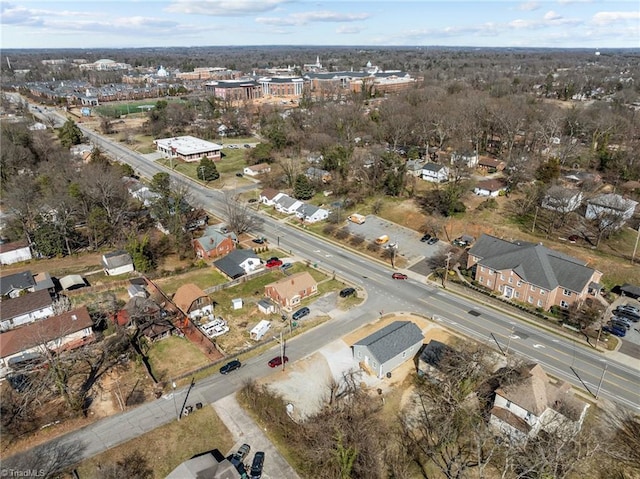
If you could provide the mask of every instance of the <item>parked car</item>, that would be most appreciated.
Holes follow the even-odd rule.
[[[627,309],[626,309],[621,310],[617,309],[613,312],[616,316],[628,318],[630,320],[634,322],[636,322],[640,321],[640,314],[637,314]]]
[[[431,235],[429,234],[425,234],[421,237],[420,241],[422,242],[426,242],[431,239]]]
[[[433,245],[439,242],[439,238],[435,237],[431,237],[427,242],[428,245]]]
[[[277,356],[268,361],[268,363],[269,367],[274,368],[280,366],[284,363],[286,363],[289,361],[287,356]]]
[[[408,278],[409,277],[405,274],[401,273],[393,273],[392,276],[393,279],[402,280],[404,280]]]
[[[243,177],[243,174],[239,172],[234,175],[237,177]]]
[[[263,467],[264,463],[265,453],[261,451],[255,453],[250,472],[250,479],[261,479]]]
[[[220,373],[223,374],[227,374],[241,367],[241,362],[238,360],[233,360],[223,365],[220,369]]]
[[[265,266],[268,268],[272,268],[282,266],[283,262],[281,260],[277,259],[271,259],[267,261]]]
[[[307,307],[303,307],[293,313],[292,318],[294,320],[298,320],[305,316],[309,315],[311,310]]]
[[[231,463],[236,467],[243,462],[244,458],[247,457],[250,451],[250,447],[249,445],[245,443],[239,448],[237,452],[233,454],[230,460]]]
[[[248,203],[255,203],[259,200],[256,198],[250,198],[249,200],[248,198]]]
[[[250,148],[252,147],[248,144],[244,144],[244,148]]]
[[[262,238],[256,238],[252,240],[254,243],[259,244],[264,244],[265,240]]]
[[[339,294],[340,297],[345,298],[355,294],[356,292],[356,290],[355,289],[351,287],[347,287],[347,288],[342,289]]]
[[[387,235],[383,235],[375,239],[375,243],[381,245],[386,244],[389,240],[389,236]]]
[[[611,323],[614,323],[622,325],[627,329],[631,329],[631,321],[626,318],[618,316],[613,316],[610,320]]]
[[[626,330],[612,326],[602,326],[602,331],[612,334],[619,337],[625,337],[626,335]]]
[[[283,270],[291,269],[289,268],[293,267],[293,265],[292,263],[283,263],[280,268]]]

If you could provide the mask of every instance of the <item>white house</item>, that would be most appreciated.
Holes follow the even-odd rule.
[[[520,369],[519,376],[497,389],[489,423],[493,427],[512,440],[522,441],[535,436],[541,431],[552,434],[573,436],[580,430],[589,405],[573,395],[569,384],[564,382],[552,383],[540,365],[536,364],[530,364]]]
[[[472,151],[474,152],[454,153],[451,154],[451,164],[465,166],[469,168],[475,168],[478,164],[479,160],[479,156],[476,151]]]
[[[296,211],[296,216],[302,220],[307,223],[313,223],[327,219],[329,215],[329,211],[323,208],[318,207],[314,205],[308,204],[302,204]]]
[[[131,256],[126,251],[116,251],[102,255],[102,263],[105,273],[110,276],[120,275],[134,271],[134,265]]]
[[[92,328],[93,323],[89,315],[88,309],[84,306],[74,310],[29,324],[23,327],[0,334],[0,377],[7,375],[13,367],[18,367],[26,361],[36,360],[48,351],[56,352],[76,348],[93,341],[94,335]]]
[[[275,207],[278,212],[286,214],[294,214],[299,207],[303,205],[303,202],[284,194],[275,199]]]
[[[214,160],[221,160],[221,155],[222,145],[214,143],[191,136],[176,137],[153,140],[157,148],[157,151],[170,158],[178,158],[186,162],[195,162],[199,161],[204,157]]]
[[[591,220],[600,219],[604,226],[608,226],[610,224],[617,223],[616,227],[620,227],[633,216],[638,202],[624,197],[619,194],[603,194],[587,200],[587,206],[585,214],[585,218]]]
[[[474,193],[479,196],[484,196],[495,197],[499,196],[501,191],[506,191],[506,184],[504,181],[497,179],[489,179],[487,180],[479,181],[474,189]]]
[[[17,241],[13,242],[0,244],[0,265],[7,265],[23,261],[32,260],[32,254],[29,245],[26,241]]]
[[[450,172],[449,168],[447,166],[434,163],[425,163],[422,168],[422,179],[427,181],[440,183],[441,182],[445,182],[448,180]]]
[[[271,188],[265,188],[260,194],[259,201],[264,204],[268,206],[274,206],[278,198],[279,198],[285,194]]]
[[[48,290],[44,289],[14,298],[2,301],[0,311],[0,331],[6,331],[22,325],[46,318],[54,314],[53,305],[53,301]]]
[[[579,207],[582,201],[583,196],[581,191],[556,185],[553,185],[547,192],[542,201],[541,206],[546,209],[557,211],[561,213],[567,213],[573,211]]]
[[[268,163],[261,163],[254,165],[248,166],[243,169],[243,173],[248,176],[254,177],[263,174],[268,173],[272,170]]]

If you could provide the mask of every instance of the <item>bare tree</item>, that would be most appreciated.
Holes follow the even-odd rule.
[[[235,199],[230,193],[225,193],[224,200],[227,226],[238,235],[249,231],[253,231],[259,229],[261,225],[261,221],[250,208],[247,204],[242,204]]]

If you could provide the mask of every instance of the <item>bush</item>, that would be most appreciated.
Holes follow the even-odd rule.
[[[336,238],[340,240],[344,240],[348,238],[351,234],[348,228],[348,227],[345,226],[337,230],[334,234]]]

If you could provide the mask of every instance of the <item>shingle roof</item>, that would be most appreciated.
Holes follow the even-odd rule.
[[[266,285],[265,288],[271,287],[276,290],[280,297],[289,299],[303,291],[318,284],[308,272],[303,272],[291,275],[280,280]]]
[[[505,181],[500,179],[489,179],[487,180],[483,180],[478,182],[476,186],[477,189],[481,189],[491,191],[497,191],[506,187]]]
[[[23,248],[28,247],[28,242],[24,240],[20,240],[22,241],[17,241],[13,242],[5,243],[0,244],[0,254],[12,251]]]
[[[244,260],[251,258],[257,258],[257,255],[251,250],[244,249],[240,250],[235,250],[213,263],[215,267],[231,278],[236,278],[245,274],[245,270],[240,265]]]
[[[0,296],[3,296],[15,289],[22,290],[28,289],[34,287],[36,283],[31,272],[27,270],[22,272],[12,274],[0,277]]]
[[[489,235],[482,235],[473,247],[469,250],[469,254],[479,258],[479,264],[497,271],[512,270],[518,274],[524,281],[547,290],[552,290],[559,286],[572,291],[579,292],[591,281],[594,270],[586,266],[583,261],[545,247],[541,244],[521,242],[512,243]]]
[[[430,171],[437,172],[446,167],[443,165],[438,164],[434,163],[427,163],[423,165],[422,169],[425,170]]]
[[[173,303],[186,314],[188,314],[193,302],[202,297],[207,297],[206,293],[196,285],[191,283],[181,285],[173,296]]]
[[[30,348],[68,335],[92,326],[92,321],[87,309],[85,306],[59,315],[33,322],[18,328],[0,334],[0,353],[1,357],[8,357]]]
[[[51,305],[53,302],[48,290],[40,290],[20,296],[16,298],[2,301],[0,309],[0,320],[4,321],[26,313],[39,310]]]
[[[103,255],[103,265],[108,269],[112,269],[120,267],[126,265],[133,264],[132,259],[128,252],[122,251],[115,251]]]
[[[387,326],[355,343],[354,345],[366,346],[379,363],[382,364],[401,353],[411,346],[419,342],[423,342],[424,337],[421,331],[415,323],[408,321],[395,321]]]

